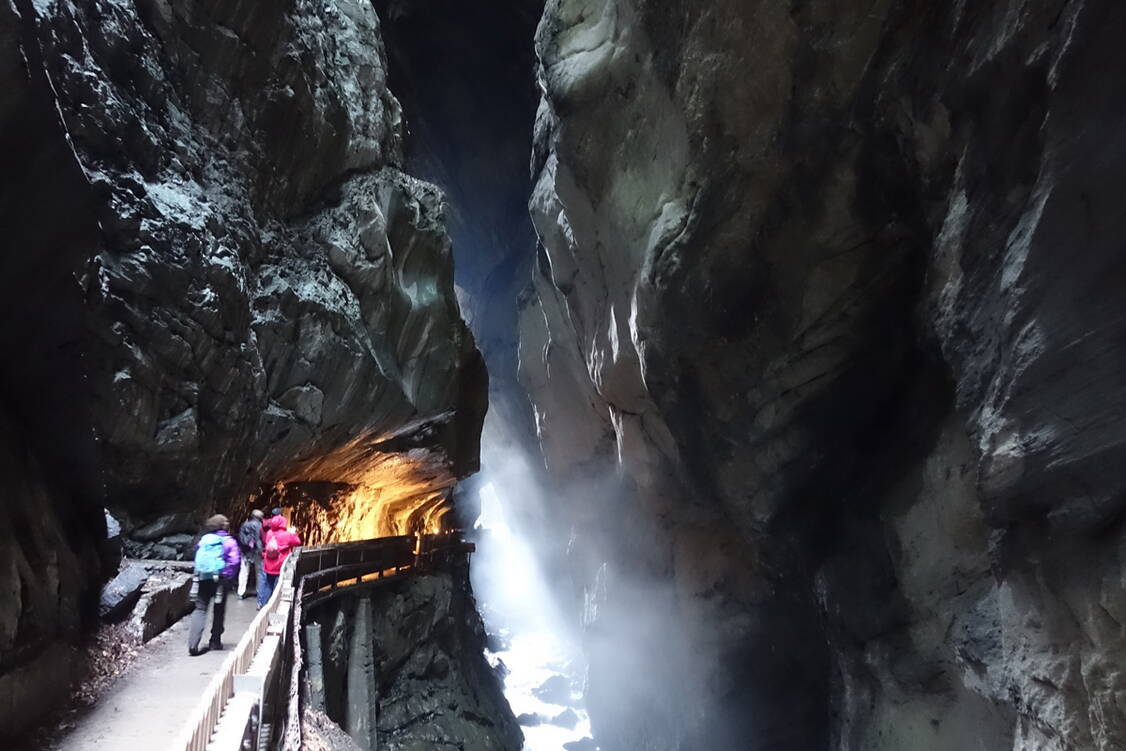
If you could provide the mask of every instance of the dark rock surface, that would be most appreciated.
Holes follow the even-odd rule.
[[[67,698],[71,681],[79,678],[80,651],[72,646],[97,622],[101,560],[97,535],[91,535],[81,507],[73,496],[51,479],[29,448],[12,440],[20,431],[0,410],[0,743],[30,727],[47,712]],[[100,522],[101,508],[94,507],[94,523]]]
[[[321,711],[306,707],[303,711],[302,723],[303,727],[302,746],[306,751],[362,751],[361,747],[334,722]]]
[[[489,411],[484,428],[482,472],[464,481],[457,508],[465,529],[471,528],[478,515],[471,509],[481,485],[499,478],[489,469],[512,465],[512,457],[535,454],[535,425],[527,394],[518,381],[518,299],[525,293],[536,254],[536,236],[526,207],[531,189],[528,161],[539,91],[536,86],[534,40],[536,26],[543,9],[543,0],[497,0],[487,3],[458,3],[445,0],[375,0],[388,53],[390,85],[401,103],[409,127],[403,139],[407,171],[438,184],[449,197],[448,224],[454,244],[456,289],[462,309],[489,369]],[[542,514],[512,507],[529,529],[547,523]],[[566,540],[558,542],[553,569],[565,577],[562,553]],[[546,525],[540,544],[553,540],[553,527]],[[540,463],[531,457],[527,464],[534,468]]]
[[[574,729],[579,721],[579,716],[571,709],[569,708],[549,719],[550,724],[568,729]]]
[[[516,397],[517,297],[527,285],[537,241],[526,208],[531,186],[527,167],[536,105],[534,35],[543,0],[506,0],[484,4],[452,3],[441,0],[375,0],[388,50],[390,84],[401,102],[410,128],[403,146],[408,171],[440,185],[450,198],[449,229],[454,242],[459,299],[490,369],[491,404]]]
[[[95,212],[85,176],[73,158],[38,48],[24,44],[28,27],[25,7],[0,3],[0,147],[4,154],[4,179],[0,181],[0,227],[4,228],[3,272],[0,276],[0,307],[5,321],[0,338],[6,361],[0,377],[3,396],[0,408],[0,690],[0,740],[25,728],[66,695],[77,662],[71,643],[95,622],[102,564],[98,546],[106,535],[96,467],[96,444],[88,423],[90,394],[78,342],[83,335],[84,303],[73,276],[91,255],[88,239],[98,230]]]
[[[93,336],[83,343],[93,391],[93,425],[99,437],[108,506],[127,515],[129,536],[142,541],[193,529],[198,509],[226,504],[234,494],[278,481],[332,479],[333,458],[347,466],[355,457],[341,451],[352,442],[376,442],[412,419],[447,414],[469,428],[437,434],[453,475],[476,466],[472,422],[480,420],[483,393],[465,374],[481,365],[457,311],[441,197],[433,188],[401,173],[400,108],[388,89],[378,19],[366,3],[306,3],[263,8],[202,1],[185,4],[27,4],[19,44],[41,54],[68,140],[57,141],[82,173],[82,198],[94,206],[101,231],[86,237],[85,311]],[[306,476],[300,470],[316,456],[320,476]]]
[[[149,575],[143,567],[130,565],[126,565],[121,571],[102,588],[99,603],[99,615],[103,620],[112,621],[120,618],[127,614],[135,604]]]
[[[295,0],[276,4],[217,1],[14,0],[0,4],[0,140],[6,162],[0,209],[7,251],[0,265],[0,301],[9,325],[1,335],[4,438],[12,443],[12,491],[0,498],[0,584],[0,678],[82,631],[82,613],[95,613],[101,568],[91,554],[105,537],[104,507],[120,520],[127,553],[184,558],[202,517],[216,510],[244,509],[248,494],[282,483],[341,483],[366,498],[396,498],[381,482],[386,464],[400,467],[393,481],[426,498],[433,518],[456,478],[474,470],[488,387],[483,364],[460,314],[453,283],[444,201],[437,189],[403,173],[401,108],[388,88],[379,21],[368,2]],[[395,523],[405,527],[412,510],[404,500]]]
[[[468,585],[465,569],[451,573],[404,576],[342,594],[305,614],[306,621],[320,624],[326,714],[364,748],[397,749],[461,749],[465,751],[520,751],[523,737],[501,690],[501,684],[484,658],[485,634]],[[368,702],[355,702],[356,690],[374,698],[375,734],[356,721],[356,713],[372,708]]]
[[[595,751],[599,748],[592,738],[587,737],[577,741],[567,742],[563,744],[564,751]]]
[[[1126,438],[1124,214],[1117,205],[1126,187],[1126,96],[1115,72],[1123,68],[1126,6],[1107,0],[960,3],[692,2],[550,0],[537,36],[543,102],[537,124],[531,209],[543,250],[521,319],[521,368],[533,401],[543,457],[569,501],[554,506],[585,593],[591,680],[587,698],[596,738],[604,749],[1096,749],[1126,746],[1123,556]]]
[[[190,611],[189,593],[191,585],[191,563],[180,564],[163,561],[128,561],[121,569],[102,589],[99,604],[99,616],[104,621],[113,622],[129,618],[129,631],[138,644],[147,642],[163,631]]]
[[[554,675],[547,679],[539,686],[532,690],[533,695],[540,700],[550,704],[567,705],[571,703],[571,690],[569,680],[563,675]]]
[[[130,616],[130,631],[138,643],[145,643],[152,639],[194,609],[190,597],[192,578],[190,570],[177,570],[158,564],[148,566],[149,575],[141,592],[140,597]]]

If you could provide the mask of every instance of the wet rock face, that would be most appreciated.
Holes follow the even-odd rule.
[[[134,566],[126,566],[111,580],[101,590],[99,602],[99,616],[103,619],[113,621],[128,613],[136,603],[140,596],[141,589],[148,577],[148,573],[143,568]]]
[[[1123,53],[1110,30],[1126,22],[1123,8],[1105,1],[937,6],[552,0],[536,37],[544,99],[537,119],[531,211],[544,248],[521,320],[521,370],[532,397],[546,463],[573,500],[561,511],[576,540],[575,565],[588,591],[591,719],[602,748],[1115,748],[1123,744],[1121,631],[1126,597],[1120,582],[1125,390],[1120,376],[1126,320],[1115,307],[1126,277],[1119,250],[1124,217],[1112,204],[1126,185],[1126,97],[1101,71],[1122,67]],[[600,471],[620,484],[590,482]]]
[[[82,523],[82,511],[73,507],[73,500],[51,480],[36,457],[11,437],[19,434],[13,422],[0,415],[0,613],[0,742],[19,734],[69,694],[69,680],[77,677],[82,655],[72,646],[91,625],[98,611],[98,573],[102,562],[96,542]]]
[[[534,36],[544,0],[508,0],[486,3],[453,3],[446,0],[374,0],[388,53],[390,85],[401,103],[410,130],[403,144],[407,171],[440,185],[451,205],[448,224],[455,251],[455,281],[462,310],[489,368],[489,415],[484,429],[486,445],[497,452],[498,459],[482,455],[482,477],[489,474],[489,464],[534,449],[532,419],[527,397],[517,378],[518,298],[527,286],[535,256],[536,236],[526,207],[532,184],[527,165],[539,92],[535,84]],[[467,514],[470,526],[477,514]]]
[[[516,297],[527,283],[536,240],[526,208],[530,185],[527,163],[538,93],[535,88],[533,39],[543,0],[506,0],[485,6],[430,0],[375,0],[388,50],[390,81],[409,121],[411,131],[403,144],[408,171],[441,185],[453,207],[448,221],[457,252],[456,276],[465,311],[494,377],[515,378]]]
[[[38,530],[80,559],[104,536],[103,505],[121,521],[126,551],[178,556],[203,515],[243,500],[250,491],[279,482],[364,484],[364,463],[406,446],[426,472],[418,491],[438,495],[475,467],[488,379],[456,303],[442,195],[402,171],[400,107],[388,88],[379,23],[371,4],[349,0],[280,3],[136,1],[0,3],[0,147],[11,157],[0,196],[0,215],[12,252],[4,254],[0,297],[8,319],[28,322],[3,331],[6,435],[19,436],[40,472],[26,482],[46,485],[42,509],[20,510],[18,493],[0,499],[7,516],[34,516],[0,547],[0,559],[30,563],[0,567],[0,586],[16,590],[39,569],[60,577],[59,591],[37,584],[25,593],[71,607],[71,592],[89,592],[99,570],[62,558],[54,564],[36,554]],[[21,615],[19,599],[5,598],[0,613],[7,637],[0,638],[0,674],[56,636],[78,633],[77,617],[45,606]]]
[[[40,55],[61,131],[43,149],[64,152],[81,185],[62,199],[91,205],[96,218],[70,272],[81,274],[86,335],[82,343],[108,506],[128,519],[127,532],[139,530],[161,512],[188,512],[229,502],[235,493],[280,480],[333,481],[331,454],[349,441],[379,439],[411,420],[450,413],[446,421],[479,423],[483,393],[464,373],[481,367],[455,302],[441,194],[395,169],[401,161],[399,105],[388,89],[378,19],[366,3],[297,3],[267,8],[231,3],[39,4],[20,9],[18,43]],[[449,477],[469,471],[477,459],[472,429],[442,432],[463,440],[433,447],[448,455]],[[313,457],[322,459],[318,476],[296,476],[295,467]]]
[[[171,4],[157,1],[126,7],[116,3],[18,5],[10,24],[19,44],[35,53],[59,121],[43,150],[63,153],[80,185],[59,200],[90,205],[96,218],[70,272],[81,273],[86,336],[78,346],[84,351],[107,503],[145,541],[147,523],[163,512],[164,534],[187,530],[187,517],[260,484],[283,480],[332,481],[333,453],[351,441],[376,441],[412,419],[442,415],[451,422],[480,422],[483,385],[464,374],[482,367],[454,300],[442,198],[435,189],[399,172],[401,123],[398,104],[387,88],[378,20],[367,3],[292,3],[282,7],[208,2]],[[451,478],[474,467],[476,447],[471,423],[466,430],[439,431]],[[312,457],[319,458],[318,476],[293,476]]]
[[[392,749],[455,748],[471,751],[518,751],[524,743],[517,722],[502,694],[501,683],[484,658],[485,634],[463,569],[457,572],[401,577],[355,595],[343,594],[306,614],[306,638],[319,638],[324,690],[311,703],[324,702],[322,710],[362,748]]]
[[[158,507],[179,511],[222,499],[254,482],[282,481],[295,462],[328,454],[350,440],[388,433],[413,416],[438,414],[461,404],[458,370],[476,356],[454,301],[441,195],[393,169],[400,160],[400,108],[388,90],[377,17],[366,3],[298,3],[268,8],[205,2],[185,4],[142,3],[133,14],[110,4],[80,11],[62,8],[40,20],[40,41],[61,64],[61,104],[82,165],[98,172],[91,185],[104,196],[101,221],[107,236],[85,281],[99,334],[97,424],[104,427],[109,502],[141,518]],[[96,16],[97,40],[80,35]],[[82,108],[86,100],[109,101],[106,107]]]

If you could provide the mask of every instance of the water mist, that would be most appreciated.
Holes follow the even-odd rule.
[[[482,450],[483,463],[479,487],[481,513],[476,525],[479,547],[472,566],[473,585],[495,650],[486,655],[504,676],[505,694],[515,714],[522,717],[526,751],[561,751],[565,742],[578,741],[591,734],[582,694],[586,668],[578,636],[578,613],[561,605],[558,593],[566,586],[547,573],[543,552],[558,542],[542,538],[529,520],[544,514],[545,493],[537,482],[528,460],[519,449],[503,445],[498,419],[490,414],[483,433]]]

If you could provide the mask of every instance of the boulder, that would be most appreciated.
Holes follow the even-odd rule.
[[[149,557],[159,560],[180,560],[184,554],[183,550],[172,546],[161,543],[155,543],[148,549]]]
[[[120,539],[122,531],[121,525],[115,517],[106,509],[104,512],[106,527],[106,539],[111,541]]]
[[[494,653],[504,652],[511,648],[511,643],[508,634],[497,632],[488,632],[487,637],[486,648],[490,651]]]
[[[128,536],[134,540],[144,542],[153,542],[172,535],[189,534],[200,525],[196,515],[192,513],[174,513],[172,514],[163,514],[144,525],[131,530]]]
[[[568,708],[556,715],[549,720],[549,724],[568,729],[574,729],[580,720],[578,716],[572,708]]]
[[[537,687],[533,688],[532,694],[545,703],[568,706],[572,703],[571,694],[571,685],[569,679],[562,675],[554,675],[547,679]]]
[[[190,612],[194,607],[189,598],[192,580],[191,574],[185,572],[158,568],[151,572],[130,619],[130,629],[139,643],[146,643]]]
[[[562,747],[567,751],[596,751],[599,747],[591,737],[585,737],[577,741],[565,742]]]
[[[103,621],[112,622],[126,617],[141,595],[141,591],[149,576],[149,572],[141,565],[127,564],[116,576],[102,588],[99,601],[99,616]]]

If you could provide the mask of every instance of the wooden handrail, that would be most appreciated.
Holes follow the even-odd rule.
[[[246,632],[232,651],[224,660],[218,673],[212,678],[193,712],[170,748],[174,751],[204,751],[218,722],[225,704],[233,693],[234,676],[247,670],[268,627],[270,617],[276,612],[281,601],[281,588],[279,587],[249,625]]]
[[[275,622],[285,619],[283,639],[271,641],[271,650],[282,650],[283,657],[288,653],[289,659],[270,660],[271,670],[264,683],[263,694],[276,687],[287,693],[285,721],[281,736],[283,748],[297,750],[301,745],[299,676],[303,662],[299,631],[301,623],[303,602],[326,586],[338,587],[342,582],[354,581],[378,571],[428,569],[452,555],[472,552],[472,548],[454,535],[438,535],[389,537],[370,540],[297,549],[287,558],[272,596],[255,618],[212,680],[169,751],[206,751],[226,707],[234,695],[235,677],[247,672]],[[250,709],[259,715],[258,731],[267,720],[261,713],[267,697],[260,694]],[[277,670],[289,670],[289,680],[279,685]],[[258,748],[257,738],[252,738],[252,748]],[[232,747],[213,751],[236,751]]]

